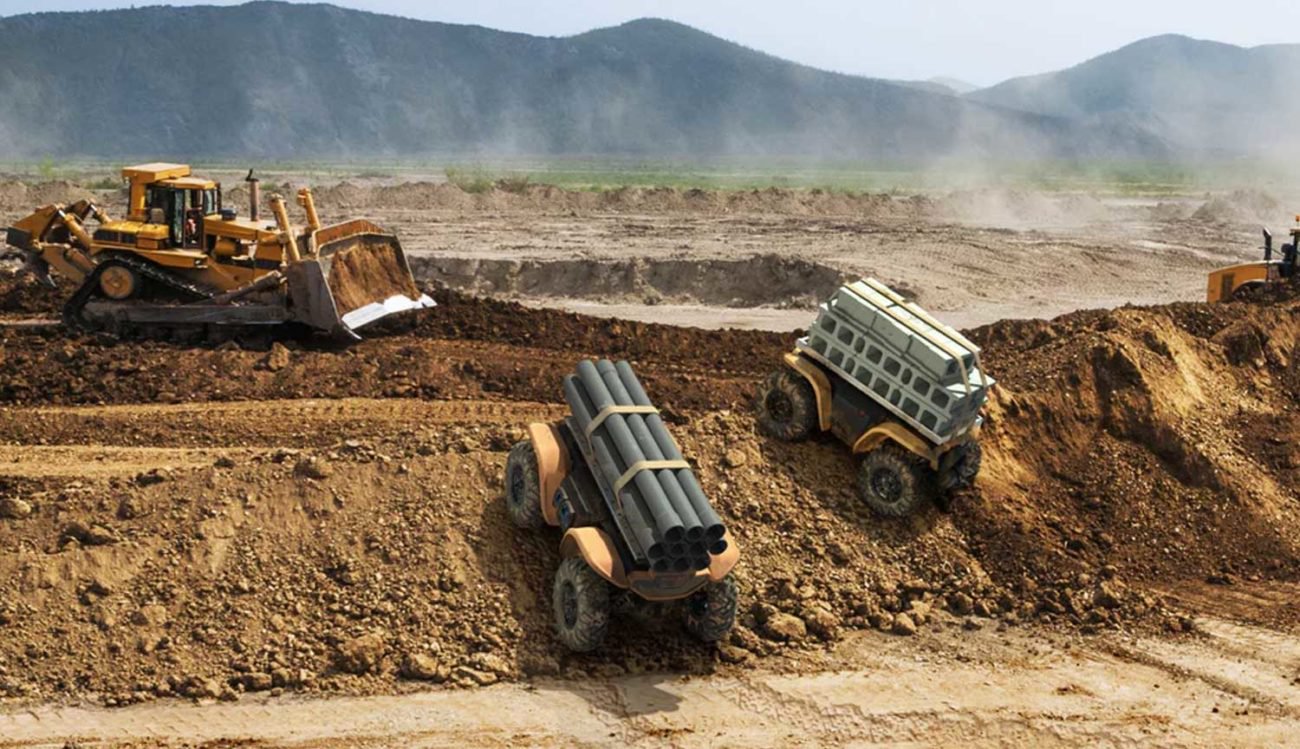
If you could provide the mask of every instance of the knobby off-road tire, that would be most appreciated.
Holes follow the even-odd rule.
[[[770,374],[760,386],[757,399],[757,419],[760,429],[772,437],[791,442],[807,439],[818,428],[818,417],[816,397],[811,385],[801,376],[788,369],[781,369]]]
[[[862,460],[858,474],[858,487],[861,498],[875,513],[888,517],[904,517],[912,514],[936,499],[937,489],[934,475],[922,459],[892,444],[887,444],[867,454]]]
[[[511,450],[507,460],[505,474],[505,506],[511,519],[519,528],[530,529],[542,528],[544,521],[540,501],[540,481],[537,461],[533,445],[529,440],[518,442]]]
[[[734,580],[729,576],[716,583],[710,583],[687,599],[686,603],[685,628],[692,636],[706,643],[717,642],[726,636],[734,626],[737,607],[737,594]]]
[[[589,652],[600,647],[606,636],[610,616],[611,600],[609,584],[592,570],[582,558],[571,557],[563,560],[556,572],[552,601],[555,624],[558,637],[568,648],[576,652]]]

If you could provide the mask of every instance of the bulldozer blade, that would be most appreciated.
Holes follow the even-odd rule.
[[[57,284],[50,275],[50,268],[48,262],[36,253],[28,252],[23,266],[21,272],[27,273],[33,276],[39,283],[48,288],[53,289],[57,288]]]
[[[420,291],[411,273],[409,264],[396,236],[367,221],[358,220],[320,229],[313,236],[317,253],[288,268],[290,292],[297,318],[308,325],[343,338],[357,339],[356,330],[394,313],[436,306],[434,301]]]

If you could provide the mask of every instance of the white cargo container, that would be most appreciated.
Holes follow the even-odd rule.
[[[798,349],[836,373],[934,442],[943,444],[966,433],[976,423],[993,381],[980,369],[979,348],[952,328],[936,320],[916,304],[909,302],[873,278],[841,287],[831,299],[820,307],[820,312],[807,337],[797,342]]]
[[[841,287],[821,308],[807,336],[797,342],[795,351],[784,356],[784,366],[773,372],[760,386],[757,400],[759,429],[776,438],[794,442],[829,431],[862,457],[858,473],[859,494],[874,511],[885,516],[907,516],[932,501],[947,509],[957,490],[972,485],[979,471],[982,453],[978,441],[980,412],[994,384],[982,369],[979,347],[873,278]]]

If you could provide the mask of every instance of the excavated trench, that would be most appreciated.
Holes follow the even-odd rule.
[[[471,294],[523,299],[569,299],[608,303],[657,304],[690,304],[738,308],[768,307],[785,308],[811,308],[830,295],[842,282],[844,275],[840,270],[823,264],[771,254],[762,254],[738,259],[679,259],[673,258],[526,260],[423,256],[410,258],[412,269],[419,283],[442,285]]]

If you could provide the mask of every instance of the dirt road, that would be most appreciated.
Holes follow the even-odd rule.
[[[115,710],[86,706],[48,706],[0,713],[0,747],[60,746],[69,741],[99,746],[234,745],[313,747],[532,746],[800,746],[959,743],[976,746],[1113,746],[1137,743],[1202,747],[1281,745],[1290,741],[1300,720],[1300,687],[1295,686],[1300,647],[1292,636],[1216,618],[1200,619],[1201,635],[1173,640],[1153,638],[1050,638],[1022,632],[964,631],[955,622],[911,641],[872,633],[849,638],[834,651],[835,666],[821,673],[789,674],[763,670],[728,676],[683,677],[666,674],[567,681],[548,679],[481,689],[348,698],[245,697],[237,702],[196,705],[169,700]]]

